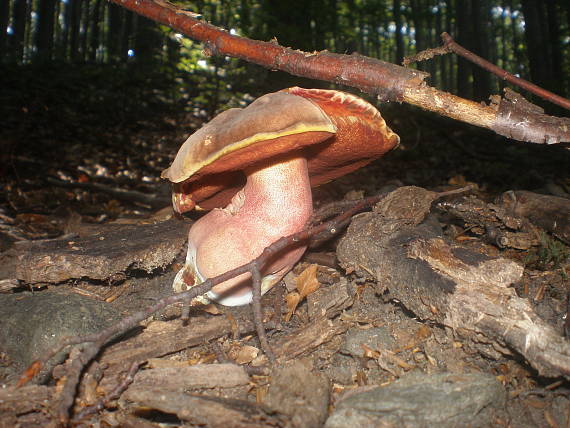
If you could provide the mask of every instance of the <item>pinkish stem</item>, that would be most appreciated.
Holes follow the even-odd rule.
[[[197,221],[192,227],[189,233],[189,246],[185,266],[178,274],[173,285],[176,291],[182,291],[193,285],[249,262],[259,256],[265,248],[280,238],[302,230],[312,214],[312,196],[305,158],[297,157],[279,161],[270,165],[246,171],[247,182],[244,188],[234,196],[229,205],[222,209],[215,209]],[[228,306],[236,306],[250,303],[252,298],[250,274],[244,274],[213,287],[206,297]],[[262,293],[267,291],[287,273],[301,257],[306,247],[300,246],[282,252],[263,269]]]

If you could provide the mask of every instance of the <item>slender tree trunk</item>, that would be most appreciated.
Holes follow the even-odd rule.
[[[12,56],[13,62],[21,62],[24,58],[24,47],[26,31],[26,27],[28,12],[28,0],[14,0],[12,14],[12,23],[13,33],[10,39],[10,49]]]
[[[426,25],[426,37],[427,47],[429,48],[437,46],[435,39],[434,29],[435,25],[435,18],[433,13],[433,9],[434,5],[432,0],[427,0],[427,4],[424,13],[426,17],[425,19]],[[439,83],[439,77],[437,71],[437,63],[440,58],[435,58],[427,62],[427,69],[431,76],[431,81],[433,85],[437,87]]]
[[[68,0],[68,5],[70,8],[70,17],[69,40],[69,56],[72,62],[78,62],[80,59],[80,50],[79,37],[81,21],[82,0]]]
[[[415,32],[415,48],[416,53],[422,51],[426,49],[426,25],[424,20],[423,15],[425,9],[422,4],[420,0],[410,0],[412,18],[414,26]],[[417,68],[421,70],[425,70],[425,64],[421,62],[417,64]]]
[[[39,0],[39,6],[35,38],[36,52],[35,59],[40,62],[49,61],[52,57],[54,41],[54,32],[55,12],[56,0]]]
[[[121,44],[122,40],[123,19],[125,10],[116,4],[112,3],[107,3],[108,11],[108,28],[106,40],[106,47],[109,62],[113,63],[118,61],[120,57]]]
[[[405,55],[403,35],[402,32],[402,23],[401,4],[401,0],[393,0],[393,13],[395,24],[396,53],[396,63],[401,64]]]
[[[91,25],[89,49],[89,53],[88,57],[91,62],[96,62],[97,58],[97,54],[100,43],[100,17],[102,4],[101,0],[96,0],[93,10],[93,13],[91,19]]]
[[[551,76],[553,83],[551,89],[558,94],[565,97],[564,88],[564,77],[562,55],[561,44],[562,44],[560,32],[560,22],[558,17],[560,12],[555,1],[553,0],[547,0],[546,2],[548,21],[548,32],[549,45],[551,48]]]
[[[10,0],[4,0],[0,2],[0,52],[5,53],[7,46],[7,30],[9,21],[10,13]],[[3,57],[6,58],[6,56]]]
[[[127,62],[129,58],[129,51],[132,47],[131,40],[134,36],[133,34],[134,30],[134,13],[130,11],[125,11],[124,18],[124,24],[121,37],[120,44],[121,48],[120,50],[119,57],[122,62]]]
[[[138,64],[151,66],[157,62],[161,44],[161,37],[156,27],[157,24],[153,21],[141,16],[137,16],[135,47],[135,58]]]
[[[525,37],[530,70],[531,79],[533,83],[551,90],[553,84],[552,77],[550,73],[550,64],[551,58],[547,35],[549,31],[545,27],[548,23],[543,19],[545,16],[543,3],[536,0],[521,0],[522,7],[525,20]]]
[[[455,74],[454,69],[454,60],[455,56],[450,55],[446,55],[444,58],[445,67],[447,71],[447,80],[445,85],[445,89],[450,92],[455,92],[454,78]],[[453,27],[452,26],[452,16],[454,16],[454,10],[452,0],[446,0],[445,5],[445,30],[450,34],[456,35]]]
[[[470,49],[471,41],[470,20],[472,16],[471,9],[471,0],[463,0],[458,8],[456,12],[457,20],[457,39],[458,43]],[[472,96],[472,86],[470,82],[472,71],[470,63],[464,59],[457,57],[457,94],[461,97],[470,99]]]
[[[80,45],[80,56],[81,62],[85,62],[88,57],[88,43],[90,32],[91,10],[91,0],[84,0],[83,7],[83,15],[81,25],[81,30],[79,35]]]
[[[480,56],[491,61],[489,48],[491,43],[489,36],[491,32],[490,5],[487,0],[472,0],[472,7],[473,42],[474,51]],[[486,100],[491,92],[491,76],[489,72],[479,67],[472,68],[473,78],[473,96],[476,101]]]

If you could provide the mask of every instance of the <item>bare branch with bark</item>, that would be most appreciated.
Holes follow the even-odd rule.
[[[480,104],[431,87],[426,84],[427,73],[403,67],[357,54],[343,55],[326,51],[316,52],[305,52],[281,46],[275,42],[264,42],[234,35],[199,19],[197,14],[183,10],[163,0],[110,0],[119,5],[155,21],[168,26],[193,39],[204,43],[205,55],[224,55],[241,59],[270,69],[283,71],[293,75],[327,81],[357,88],[372,95],[376,95],[380,101],[394,101],[408,103],[447,117],[492,130],[501,135],[522,141],[544,144],[570,142],[570,119],[544,115],[539,107],[533,105],[517,94],[516,99],[508,94],[506,99],[494,99],[490,105]]]

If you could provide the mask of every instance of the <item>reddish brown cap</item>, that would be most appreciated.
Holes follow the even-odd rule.
[[[269,162],[274,158],[298,152],[307,158],[311,185],[316,186],[353,171],[369,163],[397,145],[400,138],[391,131],[375,107],[358,97],[339,91],[293,87],[283,91],[262,96],[244,109],[231,109],[220,114],[189,137],[179,150],[171,166],[162,173],[162,178],[167,178],[175,184],[173,197],[175,209],[180,212],[191,210],[197,205],[204,209],[227,206],[233,195],[245,184],[244,169]]]

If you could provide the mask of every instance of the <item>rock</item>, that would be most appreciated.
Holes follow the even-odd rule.
[[[345,337],[345,341],[339,351],[343,354],[355,357],[364,357],[364,350],[363,345],[373,350],[384,349],[392,349],[395,343],[394,339],[390,334],[386,327],[376,327],[368,329],[353,328],[348,331]]]
[[[272,381],[264,404],[280,413],[290,416],[290,427],[297,428],[304,428],[321,427],[328,412],[330,389],[329,380],[322,374],[314,373],[304,364],[297,359],[292,364],[276,369],[272,375]]]
[[[491,424],[492,410],[505,407],[506,394],[502,386],[493,376],[485,374],[459,374],[447,373],[428,375],[417,372],[413,372],[391,385],[353,393],[338,403],[335,410],[326,422],[325,427],[330,428],[385,426],[406,427],[424,427],[431,426],[440,428],[463,427],[485,427]]]
[[[8,354],[11,360],[15,362],[20,370],[24,368],[57,344],[62,337],[69,336],[84,335],[100,331],[114,321],[118,319],[120,314],[107,303],[95,300],[76,294],[69,294],[57,291],[45,291],[32,294],[20,294],[0,295],[0,312],[3,316],[0,320],[0,349]]]

